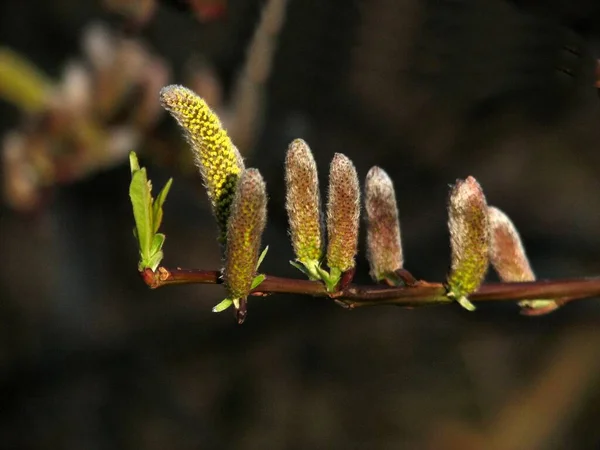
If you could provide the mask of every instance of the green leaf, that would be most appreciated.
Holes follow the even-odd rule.
[[[258,261],[256,267],[256,269],[257,271],[263,261],[269,249],[269,246],[266,246],[259,256]]]
[[[255,289],[257,287],[265,280],[266,276],[263,274],[258,274],[253,280],[251,284],[251,289]]]
[[[341,278],[342,272],[337,268],[331,268],[329,274],[323,269],[319,267],[318,270],[322,278],[325,283],[327,291],[330,292],[334,292],[337,285]]]
[[[456,300],[460,305],[461,306],[468,311],[475,311],[476,309],[475,305],[470,301],[468,299],[465,295],[460,297],[456,298]]]
[[[157,233],[162,222],[163,212],[162,208],[171,187],[173,179],[171,177],[159,193],[156,199],[153,204],[153,232]]]
[[[289,261],[290,264],[297,269],[306,275],[309,276],[309,274],[306,269],[301,263],[294,261]]]
[[[217,305],[213,307],[212,312],[218,313],[223,311],[229,308],[233,303],[232,299],[226,298],[218,304]]]
[[[151,249],[149,257],[147,260],[144,260],[140,263],[145,267],[150,267],[154,271],[156,270],[162,260],[164,256],[162,249],[165,239],[165,235],[161,233],[156,233],[153,237]]]
[[[297,261],[288,261],[291,265],[299,270],[304,274],[311,280],[316,281],[321,280],[325,281],[329,279],[329,273],[320,267],[319,261],[315,260],[311,260],[304,262],[296,260]]]
[[[132,174],[136,171],[140,170],[139,162],[136,153],[132,151],[129,155],[129,159],[131,172]]]
[[[163,257],[162,249],[165,239],[165,235],[157,232],[161,223],[163,215],[162,208],[172,183],[172,178],[168,181],[158,195],[155,201],[152,197],[152,185],[147,176],[146,168],[140,168],[139,162],[135,152],[130,152],[129,159],[132,177],[129,191],[135,222],[134,235],[137,239],[140,253],[139,270],[150,268],[155,271]]]
[[[165,235],[161,233],[158,233],[153,236],[153,239],[151,249],[151,253],[149,254],[153,255],[159,251],[161,251],[165,240]]]
[[[164,255],[161,249],[159,251],[153,254],[146,260],[141,261],[141,265],[145,268],[150,268],[153,272],[154,270],[155,272],[158,267],[164,256]]]
[[[319,274],[320,264],[318,260],[308,260],[303,262],[302,263],[306,269],[305,271],[308,276],[309,279],[314,281],[317,280],[321,280],[322,278],[320,272]]]
[[[153,232],[152,221],[152,211],[151,187],[148,181],[145,168],[133,172],[129,192],[133,210],[141,259],[144,261],[150,257]]]

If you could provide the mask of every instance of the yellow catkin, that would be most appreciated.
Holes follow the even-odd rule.
[[[267,200],[265,183],[258,169],[248,169],[243,172],[233,204],[230,220],[228,226],[225,265],[223,272],[223,276],[229,299],[234,301],[245,300],[249,293],[255,273],[259,255],[262,234],[266,223],[266,208]]]
[[[217,116],[202,98],[189,89],[179,85],[170,85],[162,89],[160,93],[161,105],[170,112],[184,130],[186,138],[193,149],[196,163],[200,170],[220,231],[219,241],[224,244],[230,211],[239,178],[244,168],[243,160],[239,152],[232,142]]]
[[[289,146],[286,158],[285,167],[286,191],[286,208],[288,215],[291,238],[297,260],[306,266],[317,265],[323,256],[321,222],[321,211],[319,185],[315,161],[308,145],[302,139],[296,139]]]
[[[330,166],[328,202],[327,209],[327,231],[328,235],[327,262],[329,268],[344,272],[354,267],[355,263],[355,256],[357,252],[360,209],[360,192],[357,174],[353,163],[344,155],[336,152]]]

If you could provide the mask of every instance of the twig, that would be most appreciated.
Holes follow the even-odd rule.
[[[250,295],[265,296],[276,293],[295,294],[332,298],[341,306],[351,309],[364,306],[393,305],[404,307],[416,307],[449,304],[455,301],[447,297],[444,284],[418,281],[413,285],[404,287],[391,287],[383,285],[365,286],[350,284],[340,291],[328,293],[322,282],[288,278],[267,275],[265,279]],[[468,299],[474,302],[501,301],[519,301],[529,299],[555,299],[560,306],[572,300],[600,296],[600,277],[544,280],[514,283],[485,283],[474,293]],[[141,274],[144,281],[152,289],[175,284],[222,284],[221,272],[213,270],[188,269],[159,267],[155,272],[147,268]]]

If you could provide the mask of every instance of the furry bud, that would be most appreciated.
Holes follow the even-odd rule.
[[[384,170],[376,166],[370,169],[367,175],[365,185],[365,203],[367,230],[367,257],[371,268],[370,273],[375,282],[390,278],[394,278],[394,271],[403,268],[403,255],[399,219],[393,182]]]
[[[244,167],[242,157],[223,128],[219,119],[202,98],[189,89],[178,85],[170,85],[162,89],[160,93],[161,104],[177,121],[184,130],[186,138],[193,150],[196,163],[200,170],[220,231],[219,242],[224,243],[231,206],[236,190],[236,186]]]
[[[328,235],[327,258],[327,263],[332,272],[343,273],[354,267],[355,263],[354,259],[357,252],[360,209],[360,193],[358,177],[353,163],[344,154],[336,153],[330,165],[328,202],[327,207],[327,231]]]
[[[231,210],[231,214],[228,224],[223,277],[228,296],[233,302],[238,310],[245,310],[246,299],[251,289],[252,282],[254,278],[258,261],[262,235],[265,227],[267,214],[266,207],[267,202],[266,187],[260,172],[256,169],[246,169],[241,176]]]
[[[491,231],[490,250],[490,261],[501,280],[507,282],[519,282],[534,281],[536,277],[531,267],[518,232],[514,224],[506,214],[497,208],[489,206],[488,211]],[[559,307],[554,300],[524,300],[519,303],[525,314],[534,314],[547,313]]]
[[[295,139],[290,145],[286,156],[285,167],[286,193],[286,205],[292,242],[297,261],[304,265],[311,278],[319,278],[315,270],[323,256],[320,195],[316,164],[310,149],[306,142],[300,139]]]
[[[490,228],[486,200],[483,192],[478,182],[473,177],[469,177],[465,180],[458,180],[451,191],[448,204],[449,218],[448,222],[451,244],[451,269],[447,280],[448,296],[457,300],[465,309],[474,310],[474,306],[468,299],[468,295],[476,291],[485,278],[489,262],[489,256]]]

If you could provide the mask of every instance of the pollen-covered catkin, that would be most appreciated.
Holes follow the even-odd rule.
[[[223,277],[228,296],[232,301],[245,300],[251,289],[251,285],[254,277],[259,256],[262,235],[266,224],[267,212],[266,208],[267,202],[266,187],[259,170],[250,168],[244,171],[238,184],[238,188],[233,202],[230,219],[228,224]]]
[[[189,89],[179,85],[171,85],[163,88],[160,93],[160,100],[162,105],[177,121],[184,130],[186,138],[193,150],[196,163],[200,170],[220,231],[219,242],[224,243],[231,206],[236,190],[236,186],[244,167],[242,157],[223,128],[219,119],[202,98]]]
[[[371,277],[377,282],[390,276],[397,270],[403,268],[403,254],[399,218],[393,182],[384,170],[376,166],[370,169],[367,175],[365,183],[365,201],[367,236],[367,256],[370,266]]]
[[[340,153],[336,153],[330,165],[328,202],[327,207],[327,235],[328,239],[327,252],[327,263],[329,268],[343,273],[354,267],[357,250],[360,210],[360,192],[357,174],[354,166],[350,159]]]

